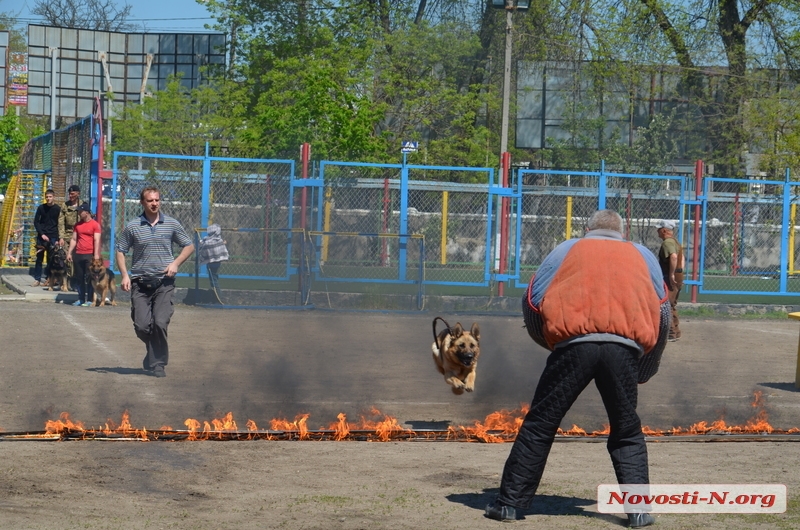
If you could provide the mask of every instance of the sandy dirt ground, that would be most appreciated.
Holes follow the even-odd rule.
[[[127,410],[134,427],[183,429],[187,417],[206,422],[230,412],[241,427],[249,419],[268,429],[270,420],[308,413],[310,429],[328,427],[340,412],[354,422],[373,406],[411,430],[471,424],[500,409],[514,409],[529,401],[547,355],[526,336],[521,317],[444,315],[451,323],[479,321],[482,333],[482,351],[475,393],[455,396],[449,390],[430,359],[431,314],[217,310],[178,306],[170,330],[171,358],[165,379],[152,378],[141,371],[142,345],[134,336],[127,307],[79,308],[49,303],[5,302],[0,309],[0,528],[285,528],[289,529],[496,528],[501,524],[483,518],[483,506],[493,498],[510,444],[439,442],[346,442],[246,441],[225,442],[15,441],[1,433],[40,431],[63,411],[89,427],[115,421]],[[761,412],[776,429],[800,426],[800,394],[794,386],[799,323],[787,320],[686,320],[681,342],[669,345],[659,374],[640,388],[640,414],[644,424],[660,430],[723,418],[729,424],[745,424]],[[760,442],[649,442],[652,483],[780,483],[788,486],[788,513],[773,515],[660,515],[657,528],[800,528],[800,475],[796,472],[800,443],[766,437]],[[615,481],[604,443],[559,440],[554,447],[536,501],[515,528],[620,528],[626,522],[621,516],[597,514],[596,485]],[[601,429],[606,415],[595,388],[586,389],[561,426]],[[754,392],[762,392],[763,404],[753,408]]]

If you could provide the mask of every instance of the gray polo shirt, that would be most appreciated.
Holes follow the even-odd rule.
[[[116,250],[125,255],[132,249],[133,253],[130,271],[130,277],[153,276],[163,277],[165,268],[175,260],[172,247],[173,242],[182,248],[192,244],[192,240],[177,220],[169,216],[159,212],[159,219],[152,227],[143,214],[129,222],[122,231],[116,241]]]

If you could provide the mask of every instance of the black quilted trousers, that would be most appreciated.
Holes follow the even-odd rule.
[[[621,344],[584,342],[573,344],[555,351],[550,355],[537,387],[530,409],[525,418],[504,467],[499,498],[500,503],[526,509],[531,503],[537,489],[557,430],[563,418],[582,391],[594,379],[609,417],[610,433],[607,444],[618,482],[622,484],[649,484],[647,451],[639,417],[636,412],[638,393],[638,352]]]

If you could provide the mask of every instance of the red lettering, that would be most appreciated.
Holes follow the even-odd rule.
[[[611,491],[609,500],[608,504],[613,504],[614,500],[615,501],[620,504],[624,504],[625,503],[625,499],[628,493],[629,492],[622,492],[621,496],[616,493],[617,492]]]
[[[709,504],[714,504],[715,499],[719,504],[725,504],[726,499],[729,492],[723,492],[722,496],[719,493],[715,492],[711,492],[710,495]]]

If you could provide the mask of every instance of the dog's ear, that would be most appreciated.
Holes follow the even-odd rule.
[[[480,334],[479,327],[477,323],[473,323],[470,332],[475,339],[478,340],[480,339]]]
[[[459,321],[457,322],[454,328],[451,329],[451,334],[453,338],[454,339],[455,339],[459,337],[463,334],[463,328]]]

